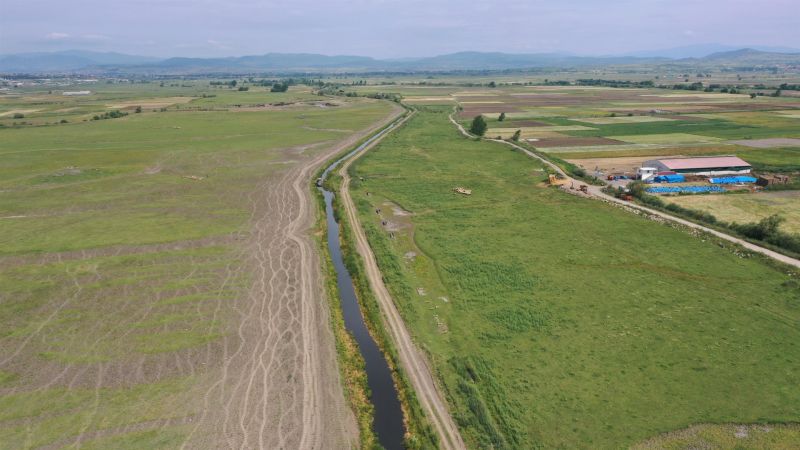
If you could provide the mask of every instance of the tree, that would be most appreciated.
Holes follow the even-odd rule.
[[[135,109],[135,113],[137,113],[137,114],[142,112],[142,108],[141,106],[137,106]]]
[[[752,99],[756,98],[757,94],[755,93],[751,93],[750,96],[751,100]]]
[[[277,83],[273,84],[270,90],[272,92],[285,92],[287,91],[289,86],[288,83]]]
[[[739,224],[734,224],[734,229],[735,229],[742,234],[753,239],[764,240],[777,235],[779,226],[785,219],[777,215],[773,215],[762,219],[762,220],[757,223]]]
[[[494,81],[492,81],[488,83],[488,87],[492,88],[496,88],[497,86],[496,82]]]
[[[513,135],[511,139],[516,142],[519,141],[519,140],[521,136],[521,130],[518,129]]]
[[[477,115],[473,120],[471,126],[469,130],[471,133],[479,136],[483,136],[486,132],[487,128],[488,128],[485,120],[482,115]]]
[[[506,116],[505,112],[501,112],[499,116],[498,121],[502,122],[503,121],[505,120]]]

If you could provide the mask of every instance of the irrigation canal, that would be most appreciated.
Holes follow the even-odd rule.
[[[327,244],[334,266],[337,278],[337,284],[346,328],[354,336],[364,360],[368,383],[371,393],[370,400],[374,407],[374,421],[373,428],[381,446],[388,450],[402,450],[405,431],[401,406],[396,388],[388,365],[384,355],[368,331],[355,292],[351,275],[344,263],[340,245],[340,228],[335,219],[333,208],[334,193],[324,188],[324,179],[343,161],[359,152],[396,126],[396,122],[370,138],[354,150],[331,164],[323,173],[317,187],[323,194],[325,203],[327,226]]]

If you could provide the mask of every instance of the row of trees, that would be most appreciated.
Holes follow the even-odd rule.
[[[103,114],[93,116],[91,120],[100,120],[120,118],[128,115],[128,112],[123,112],[119,110],[112,110],[114,111],[107,112]]]
[[[262,79],[258,80],[251,77],[243,82],[255,86],[270,87],[270,92],[284,92],[288,91],[289,87],[298,83],[302,84],[323,86],[324,84],[321,80],[317,81],[310,79],[300,79],[302,80],[288,79],[280,80]],[[236,88],[238,85],[238,91],[248,91],[250,86],[243,86],[236,80],[232,80],[228,81],[211,81],[210,86],[223,86],[231,88]]]

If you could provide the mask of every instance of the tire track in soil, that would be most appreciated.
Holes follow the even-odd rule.
[[[317,212],[309,185],[312,175],[326,161],[399,116],[403,109],[396,107],[390,115],[368,129],[353,135],[313,157],[300,154],[291,155],[301,162],[266,180],[249,195],[252,214],[251,230],[242,255],[255,278],[249,292],[231,303],[239,327],[223,338],[220,369],[202,400],[204,407],[183,448],[295,448],[299,449],[352,448],[358,446],[358,432],[354,415],[345,401],[337,365],[333,334],[321,279],[319,257],[309,231],[315,220]]]

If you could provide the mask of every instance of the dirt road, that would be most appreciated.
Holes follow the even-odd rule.
[[[793,258],[746,241],[736,237],[671,215],[666,213],[615,198],[602,192],[600,186],[588,186],[589,196],[622,205],[695,229],[703,231],[725,240],[742,246],[751,251],[759,253],[786,264],[800,268],[800,260]],[[553,163],[520,146],[508,141],[492,139],[485,139],[507,145],[521,151],[528,156],[538,160],[558,173],[573,185],[577,186],[586,183],[569,177],[562,169]],[[459,130],[462,135],[469,138],[476,138],[465,130],[451,115],[450,120]]]
[[[354,416],[343,395],[328,310],[320,275],[320,262],[309,231],[318,213],[308,184],[315,171],[326,161],[399,116],[403,110],[397,106],[390,116],[364,131],[355,134],[313,157],[307,156],[307,147],[291,149],[291,160],[301,160],[275,178],[268,179],[249,196],[252,212],[250,233],[243,257],[249,261],[253,282],[248,294],[236,300],[233,308],[238,329],[224,338],[220,369],[203,399],[204,408],[183,448],[286,448],[296,449],[353,448],[358,445],[358,431]]]
[[[464,449],[465,445],[433,378],[424,355],[417,349],[384,283],[374,255],[358,218],[355,206],[349,193],[350,180],[347,170],[353,161],[380,141],[378,138],[372,145],[366,147],[358,154],[346,161],[338,171],[343,179],[340,195],[349,220],[353,227],[357,250],[364,260],[367,277],[380,306],[385,321],[385,325],[397,349],[401,365],[410,382],[425,413],[438,435],[441,449]]]

